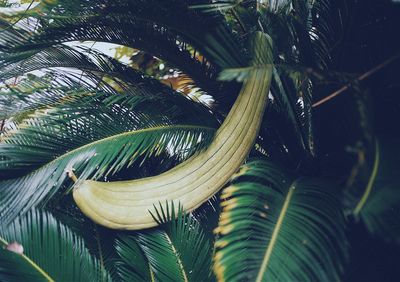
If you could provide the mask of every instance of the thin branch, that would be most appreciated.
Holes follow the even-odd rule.
[[[350,88],[355,82],[359,82],[364,80],[379,71],[387,66],[391,63],[400,58],[400,54],[397,54],[367,72],[359,76],[359,77],[345,85],[339,89],[328,96],[313,104],[312,106],[313,108],[317,107],[326,102],[334,98]]]

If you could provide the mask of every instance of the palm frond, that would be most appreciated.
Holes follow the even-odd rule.
[[[18,50],[35,48],[34,46],[48,46],[57,43],[78,40],[88,40],[112,42],[146,51],[169,62],[174,63],[193,61],[185,46],[189,44],[193,46],[201,53],[212,61],[223,65],[232,66],[243,63],[243,60],[235,48],[239,46],[234,40],[230,31],[224,23],[223,18],[212,15],[206,15],[193,11],[189,11],[186,1],[175,1],[168,3],[164,1],[153,0],[144,2],[138,1],[112,1],[99,1],[94,4],[88,5],[87,1],[75,1],[75,6],[70,4],[58,3],[59,9],[54,9],[48,13],[47,18],[51,19],[51,25],[42,20],[36,36],[20,42],[11,35],[3,45],[8,46],[19,46]],[[43,19],[43,14],[39,13],[36,18]],[[191,69],[178,67],[185,72]],[[192,69],[200,69],[192,64]],[[32,13],[30,17],[36,17]],[[158,48],[161,44],[162,48]]]
[[[277,69],[279,76],[275,76],[272,88],[272,93],[276,101],[277,108],[282,118],[296,133],[297,144],[290,144],[293,136],[285,137],[289,151],[305,149],[308,155],[315,155],[314,133],[312,117],[312,93],[316,84],[321,83],[321,76],[311,76],[312,73],[316,74],[327,68],[330,62],[330,54],[331,48],[337,36],[332,27],[331,6],[327,0],[318,1],[276,0],[270,0],[260,5],[259,20],[265,31],[270,35],[273,40],[276,51],[274,60],[277,65]],[[278,126],[281,135],[286,135],[282,127]],[[295,69],[299,67],[303,69],[300,71]]]
[[[284,75],[281,71],[275,70],[273,74],[272,92],[276,102],[278,112],[283,116],[294,129],[295,133],[299,140],[302,148],[311,151],[310,140],[312,133],[306,125],[308,121],[304,119],[308,117],[308,115],[303,108],[299,104],[299,97],[292,93],[298,92],[292,88],[289,83],[283,83],[287,82],[287,78],[285,79]]]
[[[113,230],[106,229],[93,223],[90,219],[86,218],[83,214],[78,214],[82,219],[81,227],[85,230],[82,235],[85,242],[88,246],[89,252],[95,256],[98,260],[100,265],[103,270],[107,271],[111,277],[112,281],[120,281],[121,279],[119,272],[123,272],[123,265],[120,266],[118,263],[119,257],[115,242],[119,232],[116,232]],[[69,217],[65,214],[65,218]],[[131,280],[124,280],[127,281],[133,281]]]
[[[39,77],[33,74],[28,74],[16,79],[15,83],[7,84],[0,86],[0,106],[3,110],[0,116],[1,119],[6,119],[14,123],[19,123],[26,119],[36,111],[50,108],[56,105],[69,102],[77,97],[92,95],[96,92],[100,92],[100,90],[95,90],[92,86],[76,82],[73,75],[65,72],[59,72],[48,71]],[[104,87],[108,92],[113,93],[112,89]]]
[[[259,19],[265,33],[268,33],[274,43],[274,59],[268,60],[274,62],[276,67],[271,91],[274,98],[272,102],[274,109],[279,115],[279,124],[272,124],[273,129],[277,131],[279,135],[283,137],[285,146],[291,152],[298,151],[300,157],[302,157],[315,154],[311,105],[312,99],[313,82],[305,69],[306,65],[315,67],[307,62],[314,63],[313,57],[310,53],[312,49],[309,45],[313,42],[310,35],[307,30],[313,27],[313,23],[310,18],[314,8],[313,4],[308,1],[267,1],[269,2],[260,4],[260,13],[252,16]],[[235,79],[239,81],[245,79],[252,68],[240,67],[224,69],[219,75],[219,79],[224,80],[231,80]],[[288,131],[286,127],[280,126],[282,121],[292,128],[293,133]],[[256,64],[255,68],[270,67],[268,66]],[[292,2],[298,2],[295,10]],[[293,10],[297,12],[293,17]]]
[[[367,181],[360,183],[356,183],[347,192],[346,199],[347,205],[351,205],[352,209],[351,213],[357,220],[361,220],[366,226],[368,231],[372,234],[381,238],[386,241],[396,242],[400,243],[400,201],[399,186],[400,182],[397,177],[400,152],[398,149],[398,139],[379,138],[376,142],[373,152],[374,156],[371,162]],[[358,184],[362,185],[362,189],[358,189]]]
[[[115,241],[115,247],[120,257],[118,261],[116,262],[118,275],[122,281],[155,281],[155,275],[152,268],[151,268],[150,264],[141,248],[133,236],[122,236]]]
[[[111,95],[99,100],[96,96],[78,97],[70,103],[63,103],[35,114],[25,122],[3,136],[0,146],[0,173],[4,179],[9,178],[0,182],[0,211],[4,223],[15,217],[18,213],[27,211],[31,207],[45,202],[58,191],[67,178],[65,170],[75,169],[81,179],[98,179],[115,173],[138,160],[144,161],[151,156],[156,156],[163,152],[184,159],[205,146],[211,141],[215,128],[207,126],[207,120],[213,124],[208,111],[199,111],[186,99],[187,108],[181,108],[169,103],[158,103],[166,99],[157,100],[128,95],[115,97]],[[193,116],[193,110],[198,113],[203,115]],[[22,176],[13,179],[18,174]],[[16,192],[21,197],[15,197]]]
[[[0,251],[0,277],[1,281],[35,281],[33,282],[39,281],[43,282],[45,281],[49,281],[47,272],[46,273],[26,256],[19,254],[13,252],[6,249],[6,241],[4,241],[4,246],[1,246]]]
[[[278,113],[281,118],[278,124],[273,124],[274,120],[270,120],[271,126],[278,130],[284,138],[286,145],[291,152],[298,148],[311,154],[314,154],[314,148],[311,106],[311,98],[312,84],[308,77],[302,73],[295,67],[289,67],[285,65],[276,65],[274,69],[271,91],[273,98],[271,102],[272,106]],[[268,36],[269,39],[264,42],[253,40],[252,45],[257,46],[256,51],[253,55],[254,66],[249,67],[233,68],[224,69],[219,75],[219,80],[234,80],[241,81],[245,80],[252,71],[257,68],[269,68],[273,62],[280,62],[277,51],[274,45],[275,58],[267,58],[263,60],[259,57],[263,48],[267,48],[272,49],[272,39]],[[286,131],[286,127],[281,127],[282,120],[293,128],[294,133]],[[257,63],[265,61],[270,62],[269,64],[261,63]]]
[[[185,100],[167,86],[157,80],[127,66],[105,55],[87,48],[75,49],[62,45],[38,50],[25,52],[4,56],[1,61],[1,80],[6,81],[11,77],[15,77],[14,83],[7,84],[0,90],[0,105],[5,109],[3,116],[7,119],[6,113],[15,113],[23,108],[29,111],[47,104],[62,100],[67,100],[68,95],[74,92],[76,88],[82,88],[82,91],[95,92],[102,91],[113,94],[122,92],[128,94],[152,97],[168,94],[179,103]],[[75,68],[87,73],[78,75],[59,69],[61,67]],[[46,74],[38,77],[32,74],[25,75],[25,73],[40,69]],[[110,80],[119,88],[114,90],[114,86],[104,81],[104,77]],[[115,100],[121,100],[121,97],[115,97]],[[51,71],[47,68],[58,68]],[[17,79],[20,74],[24,77]]]
[[[147,234],[141,234],[137,235],[137,241],[148,260],[152,271],[157,280],[162,281],[188,281],[188,271],[183,267],[182,262],[177,251],[168,234],[160,230],[156,230]]]
[[[255,32],[250,39],[249,47],[251,45],[252,52],[251,56],[252,62],[250,66],[238,68],[227,68],[222,71],[219,75],[219,80],[236,80],[242,82],[256,69],[263,69],[270,68],[274,61],[273,54],[274,48],[273,43],[271,38],[268,34],[260,32]]]
[[[246,280],[265,281],[331,281],[338,280],[343,270],[343,263],[346,256],[347,241],[344,232],[344,222],[338,200],[329,184],[316,180],[304,178],[294,178],[279,167],[270,162],[264,161],[253,161],[243,166],[233,184],[224,189],[221,197],[224,201],[221,204],[223,208],[219,225],[216,230],[220,237],[216,243],[215,263],[214,269],[219,280],[224,281],[242,281]]]
[[[8,79],[24,75],[29,72],[39,70],[46,73],[50,69],[59,68],[80,70],[84,72],[85,76],[81,75],[78,80],[98,86],[104,84],[104,77],[115,79],[123,83],[118,83],[125,92],[132,91],[136,94],[147,95],[151,95],[152,90],[158,92],[160,88],[160,84],[155,80],[143,75],[143,73],[123,64],[116,60],[91,48],[79,46],[71,47],[61,44],[44,48],[40,47],[26,51],[10,52],[5,53],[0,60],[0,81],[5,81]],[[211,93],[217,93],[217,86],[210,77],[199,69],[191,72],[202,87]],[[147,82],[145,88],[142,87],[143,82]],[[192,66],[188,69],[194,69]],[[129,87],[125,86],[129,83]]]
[[[223,12],[227,10],[230,10],[234,8],[244,1],[245,0],[215,0],[217,1],[212,1],[212,3],[197,4],[190,6],[190,9],[198,9],[205,12],[217,12],[215,11]]]
[[[330,47],[335,37],[332,26],[331,5],[327,0],[314,1],[308,0],[273,0],[268,3],[261,4],[262,11],[260,19],[263,24],[265,29],[269,32],[273,38],[278,37],[277,43],[286,48],[278,48],[282,51],[286,49],[284,57],[286,61],[292,57],[309,67],[315,67],[322,68],[326,67],[330,59]],[[286,42],[282,41],[286,38]]]
[[[1,73],[0,79],[4,81],[10,78],[20,76],[32,71],[53,68],[73,68],[96,74],[107,75],[125,80],[126,82],[137,83],[143,80],[143,75],[136,71],[101,53],[86,47],[77,47],[73,48],[62,44],[44,48],[32,49],[28,51],[14,52],[8,52],[2,56],[0,61]]]
[[[206,233],[210,234],[209,240],[215,241],[214,230],[218,225],[220,215],[221,211],[220,202],[220,192],[219,192],[198,208],[193,211],[192,212],[193,217],[197,220],[202,227]]]
[[[91,256],[85,246],[82,239],[78,237],[62,224],[60,224],[50,213],[34,210],[24,216],[17,219],[6,228],[0,227],[0,233],[2,238],[6,241],[11,242],[15,241],[21,244],[25,250],[23,256],[9,252],[3,249],[0,250],[0,258],[2,262],[0,269],[0,277],[2,277],[2,281],[23,281],[28,278],[37,281],[106,281],[110,280],[107,273],[101,270],[98,261]]]
[[[72,196],[73,195],[58,195],[61,197],[56,197],[50,201],[46,208],[58,221],[69,228],[74,233],[78,236],[83,239],[84,243],[90,254],[96,258],[99,264],[100,268],[108,273],[112,281],[121,281],[121,278],[118,273],[119,269],[119,264],[118,262],[120,258],[117,252],[115,243],[117,236],[122,232],[104,228],[96,224],[88,218],[77,208]]]
[[[172,202],[171,205],[167,204],[165,210],[161,205],[155,209],[153,215],[161,225],[157,229],[123,236],[116,242],[117,249],[122,259],[118,265],[121,270],[124,277],[131,277],[125,270],[132,269],[131,275],[140,276],[138,281],[155,281],[212,281],[213,279],[211,268],[212,243],[202,229],[199,223],[194,217],[189,214],[184,214],[181,206],[175,206]]]
[[[170,205],[168,205],[168,201],[165,209],[162,208],[162,204],[152,213],[155,219],[165,232],[170,243],[173,244],[181,267],[185,273],[184,276],[190,281],[208,281],[212,279],[211,257],[212,251],[211,239],[208,234],[205,233],[199,221],[190,214],[185,214],[181,205],[176,206],[172,201]]]
[[[273,104],[281,119],[293,129],[295,139],[291,136],[291,132],[283,129],[278,125],[275,127],[282,135],[286,137],[285,140],[289,145],[290,143],[289,150],[294,150],[298,147],[308,153],[308,155],[315,155],[313,124],[312,120],[311,95],[313,88],[312,83],[307,76],[299,72],[292,72],[288,73],[277,69],[273,76],[272,93],[275,100]]]

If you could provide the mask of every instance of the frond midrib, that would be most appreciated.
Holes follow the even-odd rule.
[[[378,172],[378,171],[380,164],[380,150],[378,141],[376,139],[375,144],[375,156],[373,168],[365,190],[364,193],[361,198],[353,212],[354,215],[357,216],[359,215],[366,203],[372,191]]]
[[[94,146],[100,143],[109,141],[115,138],[118,138],[126,136],[139,134],[149,132],[162,131],[172,129],[202,129],[206,130],[213,131],[216,129],[214,128],[205,126],[187,125],[175,125],[169,126],[161,126],[151,127],[143,129],[133,131],[129,131],[114,135],[103,138],[87,144],[72,150],[60,156],[51,162],[55,161],[59,158],[67,156],[73,154],[78,151]]]
[[[270,242],[269,243],[261,264],[261,266],[257,276],[256,282],[261,282],[264,276],[266,271],[274,248],[277,242],[278,236],[282,226],[283,221],[286,215],[291,200],[296,187],[296,181],[292,183],[292,184],[289,188],[284,202],[281,210],[276,224],[273,231]]]
[[[188,125],[170,125],[166,126],[161,126],[151,127],[143,129],[133,131],[129,131],[110,136],[103,138],[74,149],[63,154],[57,157],[53,160],[46,164],[40,167],[31,173],[33,173],[41,168],[46,167],[58,162],[58,161],[74,154],[80,151],[94,146],[101,143],[110,141],[113,139],[131,135],[132,136],[148,132],[164,131],[178,129],[202,129],[206,131],[214,131],[217,129],[210,127],[206,126]]]
[[[182,275],[185,282],[189,282],[188,277],[184,268],[183,262],[182,261],[179,255],[179,253],[176,249],[169,235],[165,232],[165,236],[167,240],[170,245],[173,252],[176,258],[176,260],[180,270],[181,270]]]
[[[24,254],[21,254],[21,257],[37,271],[41,275],[45,278],[45,280],[49,281],[50,282],[54,282],[56,281],[52,278],[50,276],[47,272],[37,265],[37,264]],[[8,242],[4,239],[1,236],[0,238],[0,243],[1,243],[6,246],[8,245]]]

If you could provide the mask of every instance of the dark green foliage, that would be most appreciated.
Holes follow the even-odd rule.
[[[363,182],[360,179],[352,188],[348,190],[346,196],[347,204],[351,210],[349,211],[350,215],[363,222],[367,228],[373,235],[381,237],[384,241],[400,242],[400,202],[399,183],[397,176],[400,159],[400,153],[398,149],[398,138],[385,138],[377,140],[374,148],[371,152],[372,157],[368,163],[368,173]]]
[[[360,74],[343,73],[341,51],[362,52],[364,44],[337,48],[345,35],[342,29],[349,20],[347,1],[280,0],[276,1],[212,0],[43,0],[38,3],[24,0],[29,9],[12,14],[0,12],[0,237],[6,239],[0,245],[0,281],[46,281],[46,274],[57,281],[337,281],[343,280],[348,249],[342,212],[363,224],[372,235],[389,242],[400,242],[400,196],[397,178],[399,158],[398,138],[388,138],[381,132],[397,132],[398,98],[388,99],[380,88],[373,107],[395,108],[395,114],[372,127],[372,115],[364,85],[356,80],[349,84],[349,90],[331,104],[313,107],[317,101]],[[69,193],[74,185],[65,172],[73,169],[78,178],[111,181],[151,176],[169,169],[205,148],[212,140],[214,133],[229,109],[248,73],[254,68],[264,68],[274,66],[269,102],[254,150],[249,154],[259,159],[245,164],[227,187],[194,212],[186,214],[174,202],[165,210],[156,207],[152,214],[160,224],[157,228],[136,232],[108,230],[93,223],[77,209]],[[83,43],[109,42],[136,49],[157,63],[135,69],[90,47],[79,46]],[[162,77],[170,73],[187,75],[190,79],[185,84],[196,90],[191,94],[175,92]],[[2,245],[15,240],[23,245],[26,257],[5,250]],[[363,72],[371,66],[354,60],[350,57],[348,72]],[[215,102],[205,107],[193,99],[199,92],[211,95]],[[368,42],[379,41],[376,33],[368,33]],[[19,6],[8,1],[0,1],[0,7]],[[259,58],[267,50],[273,50],[271,58]],[[146,76],[147,67],[151,68],[153,77]],[[159,62],[165,63],[163,72],[159,68]],[[261,33],[264,40],[253,40]],[[331,180],[320,180],[325,175]]]
[[[154,281],[212,281],[213,277],[211,268],[212,242],[202,229],[198,221],[192,216],[188,214],[184,214],[179,206],[177,210],[177,214],[173,204],[165,209],[156,208],[154,214],[161,226],[156,230],[152,230],[120,236],[116,242],[116,248],[121,259],[117,262],[118,272],[123,281]]]
[[[17,241],[23,246],[25,255],[36,264],[39,269],[53,279],[57,281],[105,281],[109,280],[108,275],[102,271],[97,260],[90,255],[84,244],[83,240],[70,231],[68,227],[60,223],[49,213],[33,210],[24,216],[19,218],[13,222],[6,228],[0,227],[0,236],[8,242],[12,242]],[[1,261],[0,276],[3,281],[21,281],[28,278],[34,281],[47,281],[48,278],[41,274],[33,267],[32,263],[18,255],[2,249],[0,252]]]
[[[216,243],[215,264],[214,268],[220,281],[334,281],[339,279],[343,270],[343,264],[347,255],[347,241],[345,235],[345,224],[338,198],[329,183],[318,180],[292,176],[274,164],[266,161],[253,161],[243,166],[230,186],[224,189],[221,197],[225,200],[222,204],[223,209],[217,230],[220,236]]]
[[[44,276],[40,273],[25,259],[20,255],[4,249],[5,248],[0,248],[0,260],[1,264],[0,269],[0,277],[1,281],[47,281]]]
[[[135,238],[131,236],[124,236],[115,241],[115,247],[120,257],[120,261],[117,261],[118,273],[122,281],[154,281],[154,274],[146,257],[142,250],[138,244]]]
[[[81,179],[107,177],[134,163],[140,156],[142,162],[152,156],[156,156],[165,151],[182,159],[186,158],[211,141],[215,128],[204,126],[195,120],[201,116],[189,118],[184,114],[187,109],[182,108],[182,113],[176,106],[172,107],[166,102],[163,111],[160,103],[166,98],[153,99],[139,96],[122,95],[118,97],[108,96],[84,96],[86,90],[77,90],[67,102],[51,105],[32,114],[30,118],[6,134],[0,147],[0,174],[4,178],[8,177],[6,172],[14,171],[14,175],[22,174],[17,178],[0,181],[1,213],[4,221],[9,221],[18,214],[51,198],[67,178],[66,170],[74,169]],[[158,101],[157,112],[151,115],[152,107]],[[21,192],[20,198],[13,197],[17,190]]]

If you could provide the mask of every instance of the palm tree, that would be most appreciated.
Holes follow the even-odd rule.
[[[314,108],[327,80],[348,81],[349,77],[330,71],[330,48],[335,39],[335,8],[328,1],[288,0],[253,1],[241,0],[208,1],[204,0],[68,0],[33,0],[20,12],[0,11],[0,103],[1,107],[0,164],[0,281],[335,281],[342,280],[350,254],[345,230],[353,221],[362,221],[371,234],[392,241],[399,240],[398,218],[391,211],[400,207],[400,198],[393,175],[397,162],[396,139],[375,129],[369,102],[356,94],[351,110],[355,160],[346,161],[347,170],[343,172],[331,168],[335,158],[320,154],[324,136],[314,131]],[[248,157],[240,169],[223,170],[233,164],[232,160],[224,162],[220,176],[206,175],[195,188],[201,191],[225,177],[230,180],[222,190],[206,194],[194,210],[187,203],[189,198],[160,197],[150,189],[140,193],[150,206],[140,210],[133,204],[127,204],[131,186],[116,189],[127,183],[144,183],[175,167],[185,168],[192,160],[208,151],[223,133],[218,127],[231,127],[243,137],[254,126],[254,139],[236,139],[235,151],[249,145],[249,150],[243,150]],[[245,108],[252,112],[266,103],[265,115],[246,116],[234,100],[247,89],[251,89],[259,99]],[[128,64],[94,48],[98,41],[116,44],[121,52],[132,57]],[[158,225],[152,228],[129,228],[121,223],[107,225],[106,221],[127,222],[145,216]],[[82,184],[92,186],[93,192],[82,202],[75,193]],[[87,213],[87,205],[101,201],[105,202]],[[186,191],[183,184],[175,192]],[[114,195],[127,192],[120,199]],[[137,208],[127,216],[126,210]]]

